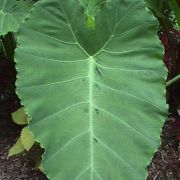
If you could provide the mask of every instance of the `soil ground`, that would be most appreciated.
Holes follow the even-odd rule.
[[[8,151],[11,146],[15,143],[20,133],[21,128],[14,124],[13,123],[10,117],[6,117],[6,119],[0,118],[0,180],[45,180],[47,179],[45,175],[43,175],[40,171],[35,168],[37,156],[38,157],[41,155],[42,151],[38,146],[34,146],[29,152],[25,152],[19,155],[18,155],[8,158]]]
[[[161,137],[161,145],[159,149],[154,155],[153,159],[148,169],[149,171],[149,175],[147,179],[148,180],[180,180],[180,149],[179,142],[175,140],[175,130],[174,123],[175,119],[173,118],[169,118],[164,124]]]

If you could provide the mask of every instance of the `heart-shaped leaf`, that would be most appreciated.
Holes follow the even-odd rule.
[[[95,25],[93,29],[87,25],[87,15],[78,0],[41,0],[35,7],[26,23],[19,29],[18,40],[19,45],[16,51],[16,58],[18,75],[17,88],[18,93],[32,118],[29,127],[36,138],[46,150],[42,164],[48,177],[54,180],[94,180],[98,179],[109,180],[144,180],[146,176],[146,168],[159,145],[161,128],[166,117],[167,109],[165,98],[165,82],[166,72],[162,60],[162,48],[156,34],[158,23],[146,7],[142,0],[107,0],[95,14]]]

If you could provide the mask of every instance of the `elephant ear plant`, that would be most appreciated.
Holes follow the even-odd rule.
[[[17,79],[17,92],[30,117],[29,128],[35,139],[46,149],[43,156],[42,165],[49,179],[58,180],[132,180],[144,180],[147,175],[146,169],[160,143],[160,134],[163,123],[167,115],[167,107],[165,97],[165,81],[167,73],[162,61],[163,51],[157,36],[158,22],[146,7],[144,0],[108,0],[104,1],[62,0],[40,0],[34,7],[25,23],[21,25],[18,35],[18,46],[15,54],[16,68],[18,72]],[[87,7],[92,7],[88,12]]]

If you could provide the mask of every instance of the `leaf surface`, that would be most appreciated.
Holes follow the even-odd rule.
[[[33,137],[31,133],[28,128],[29,127],[24,127],[21,132],[21,136],[20,136],[22,144],[23,144],[24,148],[28,151],[31,149],[35,142]]]
[[[21,153],[25,151],[25,149],[22,143],[20,137],[15,144],[9,149],[8,157],[10,157]]]
[[[47,176],[54,180],[122,180],[144,180],[147,174],[146,168],[159,145],[161,128],[165,119],[167,111],[165,100],[165,83],[166,71],[162,61],[162,48],[157,36],[157,22],[146,8],[142,0],[111,0],[106,2],[96,14],[95,19],[96,26],[92,29],[87,26],[87,21],[84,9],[78,0],[41,0],[34,8],[29,19],[20,29],[18,36],[19,46],[16,51],[16,57],[18,76],[17,91],[29,113],[31,120],[29,126],[35,137],[46,150],[42,163]]]
[[[23,1],[25,0],[16,1],[18,0],[0,0],[0,37],[1,35],[5,35],[9,32],[17,32],[18,29],[20,24],[24,19],[27,15],[32,5],[32,2],[27,0]]]
[[[17,111],[16,111],[11,114],[13,122],[19,125],[24,125],[28,124],[28,118],[24,110],[24,107],[19,108]]]

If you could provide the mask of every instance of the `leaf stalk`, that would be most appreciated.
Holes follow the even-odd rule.
[[[180,80],[180,74],[178,75],[172,79],[170,80],[166,83],[166,87],[169,87],[170,86],[179,80]]]

